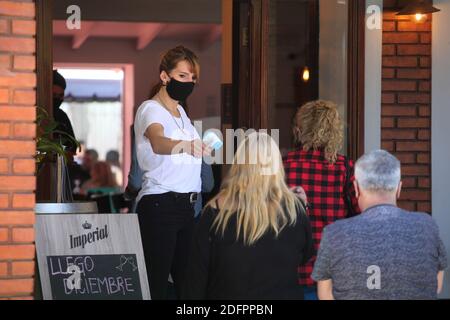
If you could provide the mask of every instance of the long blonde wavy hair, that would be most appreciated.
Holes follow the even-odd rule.
[[[294,140],[296,144],[300,144],[305,151],[313,150],[324,149],[326,160],[333,164],[336,162],[338,153],[341,149],[343,145],[343,124],[335,103],[329,101],[317,100],[305,104],[298,109],[293,122]]]
[[[270,136],[264,133],[250,133],[239,146],[234,157],[233,164],[217,196],[210,201],[206,206],[214,206],[216,199],[220,198],[224,204],[219,208],[219,212],[212,226],[212,230],[223,235],[231,218],[235,216],[237,221],[236,240],[242,236],[244,244],[249,246],[253,244],[271,229],[277,237],[283,228],[296,223],[298,207],[304,213],[304,207],[298,198],[288,187],[285,182],[285,174],[282,159],[278,146]]]

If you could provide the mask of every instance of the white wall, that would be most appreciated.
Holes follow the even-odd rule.
[[[433,20],[432,59],[433,63],[432,70],[432,200],[433,216],[439,225],[441,236],[447,249],[447,256],[450,257],[450,174],[449,166],[450,162],[450,147],[448,141],[450,134],[450,59],[450,0],[435,0],[434,5],[443,11],[433,15]],[[444,291],[441,297],[448,299],[450,298],[450,276],[446,275],[445,281]]]
[[[382,73],[382,29],[369,30],[366,26],[365,52],[365,125],[365,151],[368,152],[374,150],[379,149],[381,145],[381,89]],[[378,5],[382,11],[383,5],[383,0],[366,0],[366,7],[373,5]]]

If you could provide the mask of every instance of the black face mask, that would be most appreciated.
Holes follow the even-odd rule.
[[[166,89],[168,94],[173,100],[180,101],[185,101],[193,91],[195,84],[194,82],[182,82],[177,80],[171,77],[171,81],[167,83]]]
[[[53,98],[53,107],[54,109],[58,109],[60,107],[64,100],[59,98]]]

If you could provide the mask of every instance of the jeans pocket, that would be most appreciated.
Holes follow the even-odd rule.
[[[144,196],[139,202],[137,206],[137,210],[136,210],[138,214],[148,214],[155,210],[156,209],[160,208],[161,204],[161,200],[157,198],[154,196]]]

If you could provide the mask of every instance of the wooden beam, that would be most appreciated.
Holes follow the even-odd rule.
[[[199,47],[201,51],[205,50],[214,43],[221,37],[222,33],[222,25],[213,25],[203,39],[200,40],[200,42]]]
[[[136,49],[138,50],[142,50],[146,48],[159,34],[163,29],[164,29],[165,25],[160,23],[151,23],[153,24],[148,24],[142,25],[142,26],[139,31],[139,36],[137,39]]]
[[[88,38],[91,34],[93,29],[95,26],[95,22],[81,22],[81,29],[76,32],[72,40],[72,49],[79,49]]]

